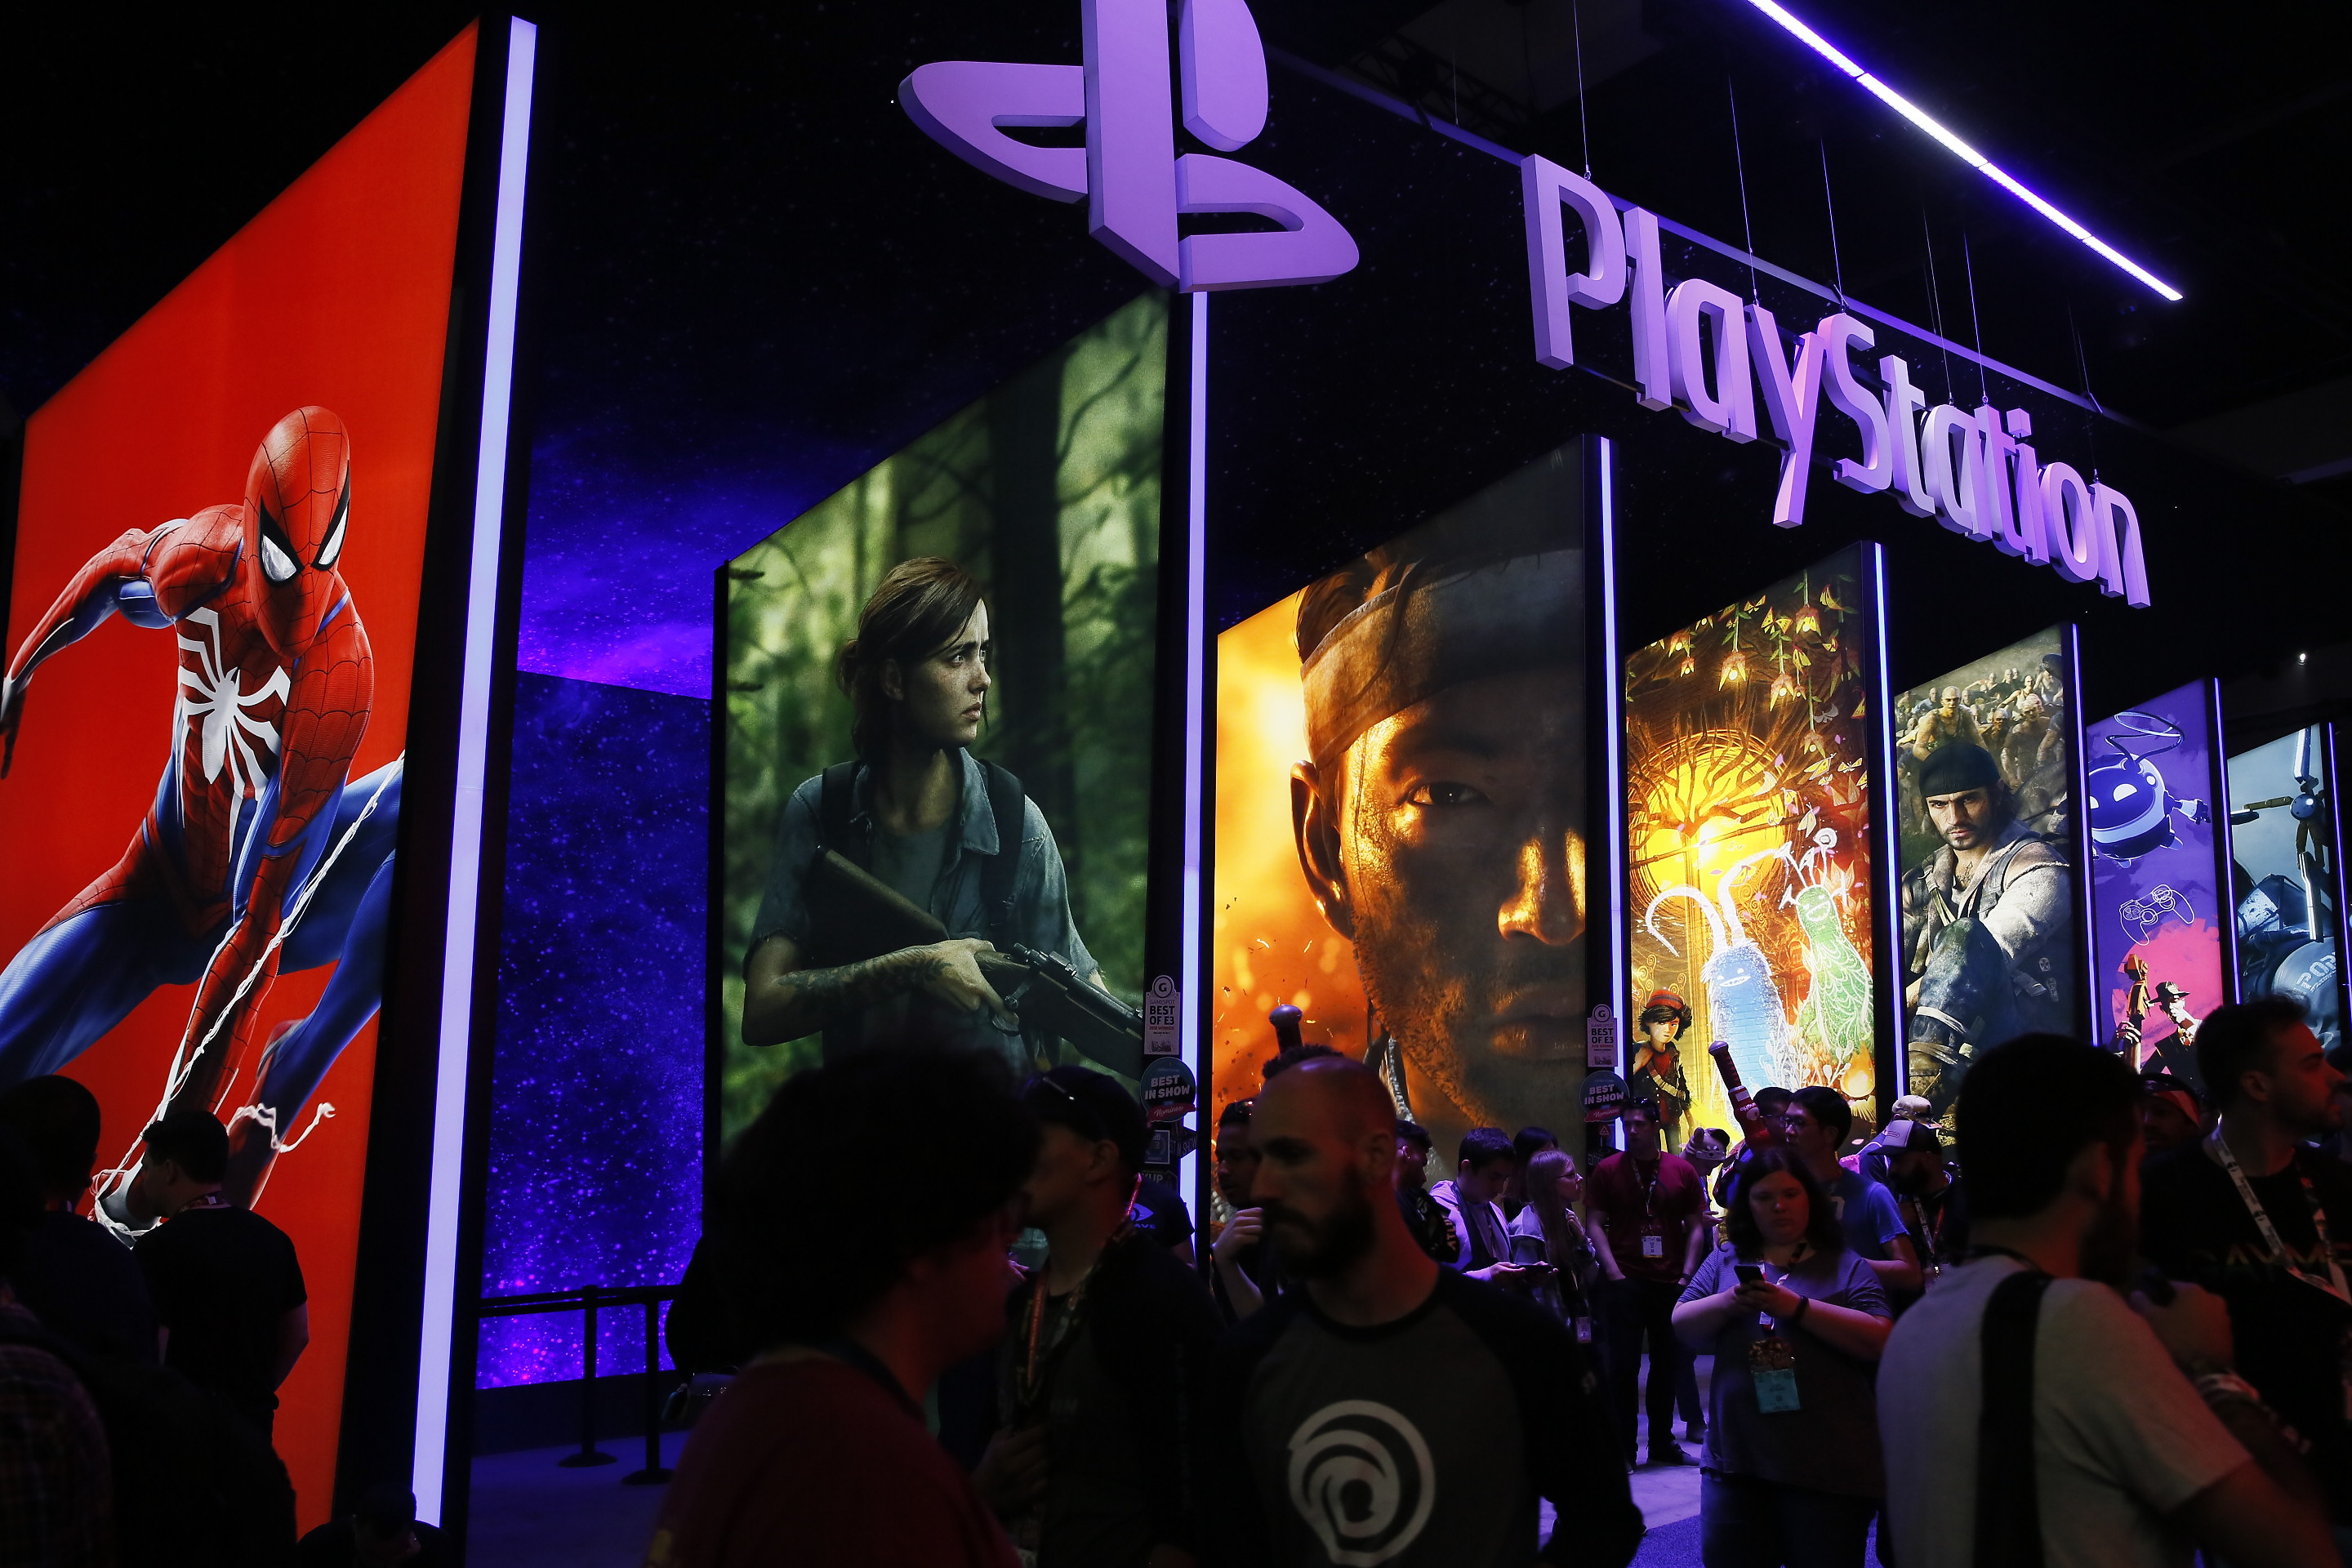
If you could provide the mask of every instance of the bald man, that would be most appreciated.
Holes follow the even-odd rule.
[[[1437,1265],[1416,1244],[1390,1193],[1396,1154],[1392,1100],[1374,1073],[1350,1059],[1311,1061],[1276,1078],[1257,1100],[1252,1131],[1262,1160],[1253,1194],[1298,1287],[1233,1329],[1219,1347],[1202,1460],[1206,1496],[1223,1500],[1215,1561],[1239,1568],[1378,1563],[1402,1568],[1523,1568],[1529,1559],[1622,1568],[1643,1534],[1620,1456],[1608,1439],[1582,1352],[1564,1327],[1532,1304]],[[1538,1497],[1551,1500],[1559,1520],[1551,1540],[1538,1548]]]

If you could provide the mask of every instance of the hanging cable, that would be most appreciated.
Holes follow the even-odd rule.
[[[1946,397],[1948,402],[1953,395],[1948,350],[1940,346],[1948,341],[1941,314],[1939,285],[1936,270],[1931,230],[1926,210],[1922,207],[1923,243],[1925,249],[1927,277],[1929,297],[1929,316],[1931,330],[1938,341],[1946,384]]]
[[[1971,318],[1971,324],[1979,377],[1981,404],[1990,404],[1990,399],[1976,292],[1973,280],[1972,257],[1968,236],[1963,232],[1963,253]]]
[[[2094,411],[2093,416],[2086,421],[2087,438],[2086,446],[2093,471],[2093,483],[2098,483],[2099,472],[2095,444],[2096,417],[2105,412],[2092,390],[2084,345],[2073,306],[2070,300],[2065,308],[2078,365],[2078,374],[2084,396]]]
[[[1842,310],[1846,303],[1842,277],[1842,263],[1836,232],[1834,210],[1825,139],[1818,141],[1823,177],[1825,205],[1828,216],[1830,239],[1832,252],[1833,279]]]
[[[1759,286],[1753,260],[1755,250],[1748,193],[1745,183],[1744,162],[1737,112],[1736,92],[1727,59],[1726,76],[1727,94],[1730,113],[1730,121],[1742,214],[1746,252],[1749,258],[1748,267],[1751,287],[1751,299],[1760,304]]]
[[[1586,87],[1581,47],[1580,13],[1577,0],[1571,0],[1571,21],[1577,83],[1577,98],[1579,111],[1580,149],[1582,153],[1585,177],[1590,180],[1593,177],[1585,97]]]

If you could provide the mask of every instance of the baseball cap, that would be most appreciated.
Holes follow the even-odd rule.
[[[1141,1171],[1148,1136],[1145,1118],[1136,1100],[1113,1079],[1084,1068],[1066,1064],[1032,1078],[1022,1093],[1023,1103],[1040,1122],[1066,1126],[1084,1139],[1113,1141],[1130,1173]]]
[[[1886,1131],[1885,1147],[1906,1151],[1919,1150],[1940,1152],[1943,1146],[1937,1129],[1923,1121],[1891,1121]]]

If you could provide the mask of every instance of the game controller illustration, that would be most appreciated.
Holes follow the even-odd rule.
[[[2193,906],[2188,899],[2166,884],[2158,884],[2144,897],[2127,900],[2118,910],[2119,917],[2127,931],[2136,930],[2137,942],[2147,942],[2168,914],[2176,917],[2185,925],[2193,924],[2196,917]]]

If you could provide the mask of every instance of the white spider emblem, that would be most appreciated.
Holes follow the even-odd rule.
[[[202,773],[207,783],[217,778],[226,764],[231,783],[230,842],[236,843],[240,802],[257,796],[268,768],[251,742],[257,742],[274,758],[280,742],[276,725],[256,720],[246,712],[274,697],[283,702],[291,687],[284,667],[275,668],[263,686],[249,694],[241,690],[240,671],[222,658],[217,612],[207,608],[192,611],[182,621],[204,626],[209,637],[209,647],[181,631],[176,638],[180,648],[195,657],[180,667],[181,690],[174,716],[174,735],[183,721],[200,724]]]

